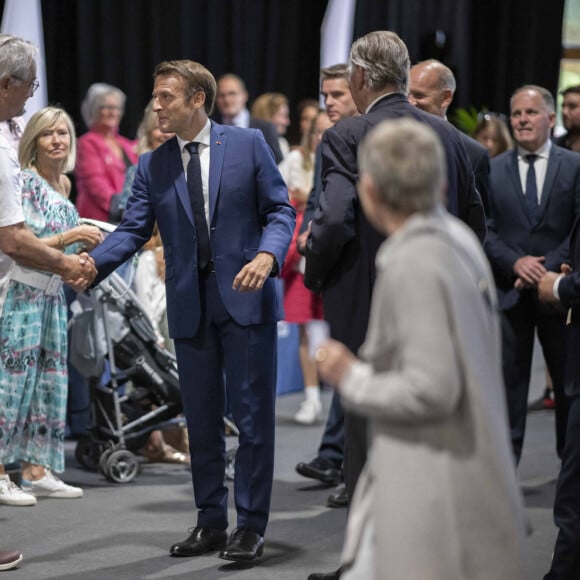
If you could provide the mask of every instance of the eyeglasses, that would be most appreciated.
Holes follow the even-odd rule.
[[[29,81],[26,80],[14,75],[11,75],[11,79],[12,78],[26,84],[28,89],[33,93],[39,88],[39,81],[36,79]]]

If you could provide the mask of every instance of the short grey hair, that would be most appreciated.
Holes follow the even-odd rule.
[[[551,92],[547,89],[541,86],[537,85],[530,84],[528,85],[524,85],[515,90],[510,99],[510,110],[512,106],[513,100],[519,93],[527,91],[534,91],[538,93],[546,105],[550,113],[555,112],[555,101],[553,96]]]
[[[126,100],[126,94],[115,86],[105,83],[94,83],[89,87],[81,105],[81,115],[86,126],[90,128],[98,117],[99,110],[108,95],[113,95],[117,97],[123,114]]]
[[[71,118],[62,108],[49,106],[42,109],[33,114],[26,125],[19,143],[19,150],[18,155],[20,164],[23,169],[36,167],[36,141],[42,132],[55,126],[60,122],[64,121],[67,127],[70,137],[70,147],[68,156],[62,169],[64,173],[70,172],[74,169],[76,158],[76,139],[74,125]]]
[[[427,125],[409,118],[383,121],[370,132],[359,147],[358,156],[360,175],[367,174],[378,189],[382,202],[392,210],[408,215],[419,212],[429,212],[441,201],[443,187],[446,181],[447,169],[443,147],[437,134]]]
[[[21,38],[8,34],[0,34],[0,79],[9,76],[13,76],[24,81],[33,80],[28,78],[33,64],[38,53],[37,47],[30,42]]]
[[[364,72],[366,86],[375,90],[380,90],[389,87],[406,95],[408,91],[410,60],[408,50],[405,44],[397,34],[391,31],[376,31],[368,34],[355,41],[351,48],[349,60],[349,67],[358,66],[362,68]]]

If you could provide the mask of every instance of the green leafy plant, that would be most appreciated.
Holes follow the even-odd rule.
[[[457,128],[468,135],[472,134],[478,124],[480,112],[475,107],[471,106],[466,108],[457,108],[454,112],[451,121]],[[485,112],[487,108],[482,111]]]

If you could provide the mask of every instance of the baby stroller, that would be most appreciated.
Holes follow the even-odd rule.
[[[122,483],[132,481],[138,473],[139,465],[135,452],[144,446],[152,430],[183,426],[182,421],[176,418],[182,411],[176,361],[171,353],[159,347],[152,324],[131,289],[119,274],[113,273],[93,290],[78,297],[71,307],[73,312],[70,347],[71,363],[89,380],[91,392],[91,431],[77,442],[75,455],[80,464],[90,470],[99,470],[111,481]]]
[[[129,284],[115,271],[94,289],[79,295],[71,307],[73,314],[71,321],[70,361],[89,380],[91,392],[91,427],[88,434],[78,440],[75,452],[76,460],[89,471],[100,471],[110,482],[127,483],[133,480],[139,472],[140,464],[136,452],[144,446],[153,430],[185,427],[184,419],[178,417],[182,410],[176,361],[174,355],[158,345],[156,333],[148,316]],[[226,476],[233,479],[233,466],[236,449],[228,451]],[[238,434],[236,427],[226,418],[226,430],[233,434]],[[97,224],[105,231],[110,231],[110,224]]]

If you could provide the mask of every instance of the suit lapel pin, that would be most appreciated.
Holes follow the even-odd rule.
[[[217,146],[218,145],[221,145],[222,144],[221,141],[216,141]]]

